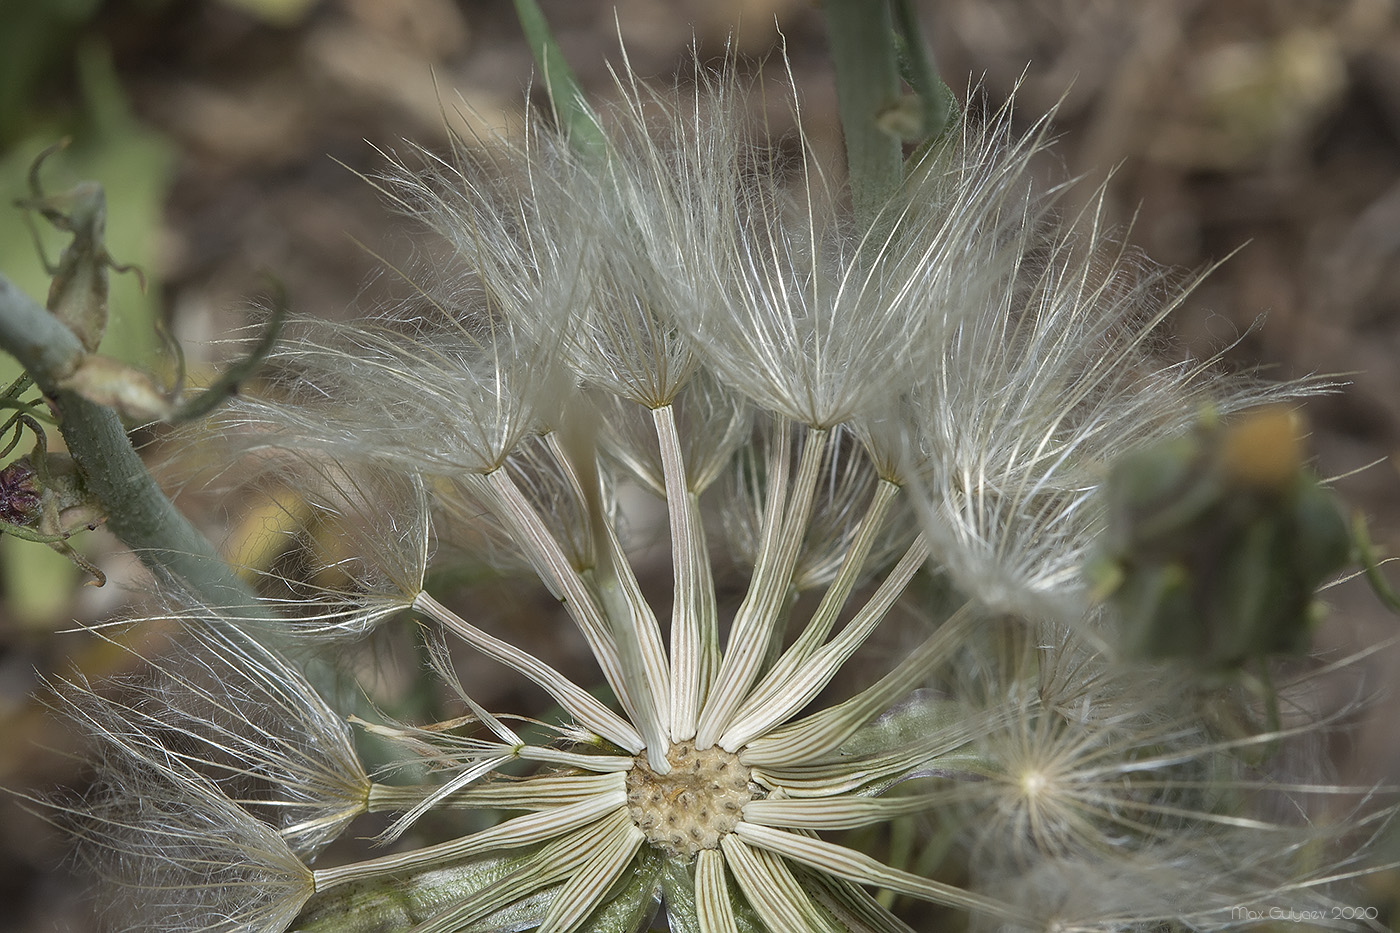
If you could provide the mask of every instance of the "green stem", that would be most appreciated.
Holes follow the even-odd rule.
[[[888,0],[823,0],[835,73],[840,117],[845,138],[854,214],[860,230],[871,229],[882,209],[899,189],[903,179],[902,139],[882,126],[881,120],[899,105],[899,71],[894,45],[894,31]]]
[[[45,393],[52,394],[51,389],[77,369],[84,352],[76,336],[62,322],[18,288],[5,276],[0,275],[0,345],[18,359]]]
[[[98,499],[107,515],[107,525],[151,570],[180,577],[209,607],[233,610],[236,617],[245,616],[257,602],[252,592],[225,563],[205,537],[178,512],[147,471],[114,412],[61,388],[61,382],[77,368],[85,353],[76,336],[54,316],[0,274],[0,347],[11,353],[32,376],[37,386],[52,400],[58,412],[62,435],[92,494]]]
[[[1364,516],[1357,512],[1352,523],[1354,549],[1362,565],[1366,579],[1379,599],[1393,612],[1400,613],[1400,597],[1390,585],[1380,568],[1386,561],[1380,560],[1371,541]]]
[[[540,9],[536,0],[514,0],[518,20],[537,64],[543,73],[545,83],[558,123],[565,129],[574,148],[581,153],[603,153],[605,141],[601,130],[590,112],[578,79],[566,61]]]
[[[915,9],[911,0],[892,0],[894,23],[901,39],[906,79],[918,95],[923,124],[922,135],[925,140],[934,140],[947,129],[954,115],[954,99],[951,91],[939,77],[932,53],[920,32]]]

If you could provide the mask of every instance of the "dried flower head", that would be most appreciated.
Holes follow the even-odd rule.
[[[295,665],[234,633],[267,613],[205,613],[189,650],[210,676],[167,675],[139,701],[76,700],[74,710],[106,744],[106,788],[88,809],[81,834],[114,857],[122,882],[160,892],[143,928],[221,930],[413,929],[417,933],[510,929],[621,931],[643,928],[662,905],[672,931],[907,931],[873,891],[889,892],[1004,930],[1226,929],[1222,898],[1320,904],[1325,879],[1304,857],[1330,831],[1260,809],[1340,788],[1269,771],[1275,747],[1317,725],[1300,711],[1285,723],[1245,714],[1225,723],[1208,688],[1181,671],[1127,674],[1103,653],[1113,628],[1082,596],[1082,569],[1102,526],[1105,467],[1126,450],[1185,428],[1204,399],[1223,411],[1298,392],[1219,379],[1209,366],[1157,361],[1147,339],[1183,293],[1112,244],[1094,215],[1063,224],[1026,179],[1044,132],[1014,137],[1005,113],[932,146],[873,232],[854,228],[807,148],[791,178],[763,135],[749,131],[733,76],[705,77],[682,104],[623,75],[618,106],[592,115],[604,143],[576,150],[567,135],[533,121],[520,142],[392,173],[378,183],[400,209],[443,237],[449,255],[412,304],[363,326],[307,322],[278,354],[266,396],[239,400],[221,425],[360,552],[351,572],[301,591],[282,631],[308,640],[365,633],[403,612],[423,622],[433,670],[460,713],[426,725],[361,710],[354,721],[398,749],[395,769],[367,778],[342,724]],[[466,602],[435,596],[436,542],[488,541],[510,552],[516,571],[550,593],[588,647],[606,690],[554,666]],[[449,643],[504,665],[548,695],[557,713],[491,711],[458,674]],[[882,827],[936,823],[959,839],[969,871],[940,878],[908,856],[875,857]],[[625,538],[639,486],[663,501],[672,587],[659,599]],[[382,840],[405,846],[370,859],[309,867],[322,845],[365,811],[396,814]],[[704,517],[711,503],[725,514],[748,578],[730,600]],[[428,844],[426,815],[455,809],[507,814]],[[254,799],[235,787],[253,777],[273,790]],[[1092,876],[1096,907],[1080,911],[1083,878]],[[1242,853],[1272,846],[1268,858],[1232,864]]]

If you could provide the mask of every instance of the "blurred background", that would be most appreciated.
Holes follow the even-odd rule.
[[[1043,168],[1048,181],[1082,176],[1065,209],[1087,202],[1106,180],[1109,219],[1156,261],[1194,270],[1229,257],[1170,323],[1186,349],[1201,356],[1228,344],[1230,365],[1284,378],[1315,373],[1344,374],[1346,391],[1307,404],[1312,453],[1389,553],[1400,551],[1400,475],[1392,458],[1400,435],[1400,10],[1394,0],[931,0],[922,4],[923,23],[945,79],[961,97],[972,87],[990,109],[1016,94],[1017,123],[1025,127],[1053,106],[1057,146]],[[383,261],[409,256],[409,224],[389,214],[365,179],[410,144],[445,152],[450,135],[516,124],[529,100],[533,65],[505,0],[0,0],[0,269],[38,298],[48,282],[15,199],[26,194],[26,170],[40,151],[64,136],[73,144],[44,167],[48,191],[93,178],[107,187],[110,252],[145,271],[144,293],[131,275],[115,279],[107,351],[172,377],[153,324],[163,320],[183,342],[193,368],[219,358],[207,345],[245,325],[270,273],[283,283],[297,312],[341,317],[365,306]],[[23,792],[77,781],[76,743],[32,697],[50,673],[104,676],[130,665],[129,656],[72,626],[113,616],[141,598],[142,571],[110,536],[99,530],[79,544],[112,580],[102,589],[82,585],[84,574],[43,546],[0,540],[0,785]],[[704,61],[719,61],[732,41],[750,72],[767,71],[780,87],[783,45],[801,93],[804,126],[820,150],[839,154],[839,135],[819,9],[809,0],[541,0],[565,53],[587,88],[606,99],[621,37],[635,72],[661,81],[686,80],[692,45]],[[8,795],[0,797],[0,930],[91,929],[91,914],[63,865],[64,842]],[[1362,782],[1400,779],[1400,737],[1391,696],[1334,749],[1340,772]],[[1325,652],[1379,641],[1397,628],[1365,588],[1352,583],[1328,591],[1333,610],[1317,641]],[[253,533],[191,495],[181,504],[235,553]],[[1396,681],[1394,657],[1372,658],[1375,688]],[[792,128],[786,97],[776,94],[771,117],[779,134]]]

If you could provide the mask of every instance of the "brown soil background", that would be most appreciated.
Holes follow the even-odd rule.
[[[1227,358],[1238,367],[1262,365],[1279,377],[1346,372],[1350,387],[1306,406],[1319,470],[1338,481],[1348,501],[1368,515],[1379,543],[1400,552],[1400,480],[1393,459],[1400,430],[1400,13],[1394,0],[942,0],[923,4],[923,20],[943,75],[960,95],[976,84],[992,108],[1016,90],[1018,121],[1024,126],[1057,103],[1054,177],[1083,176],[1081,203],[1108,177],[1108,215],[1154,260],[1195,269],[1234,254],[1193,296],[1172,324],[1186,347],[1201,354],[1238,339]],[[373,173],[405,138],[439,151],[446,145],[441,103],[462,100],[489,125],[518,118],[533,69],[508,3],[459,0],[320,0],[287,25],[274,25],[216,0],[168,3],[107,2],[83,34],[106,41],[138,118],[172,138],[179,152],[154,275],[162,303],[187,343],[218,336],[245,323],[249,296],[263,292],[262,269],[275,272],[302,313],[345,315],[381,265],[360,243],[393,259],[403,229],[355,172]],[[822,147],[839,143],[819,11],[805,0],[623,0],[613,3],[557,0],[542,5],[586,86],[608,94],[607,62],[619,60],[618,22],[635,71],[667,81],[687,70],[692,42],[706,59],[718,58],[734,29],[740,54],[780,75],[779,28],[801,92],[806,128]],[[28,698],[40,675],[92,656],[91,636],[55,634],[70,619],[106,615],[121,595],[98,600],[84,591],[61,620],[39,627],[0,615],[0,784],[22,790],[74,781],[73,742]],[[61,865],[62,841],[9,798],[0,798],[0,930],[90,929],[90,914]],[[1341,770],[1373,781],[1400,778],[1394,698],[1381,698],[1367,723],[1336,749]],[[1397,627],[1364,588],[1349,584],[1328,594],[1335,610],[1318,643],[1326,650],[1378,641]],[[136,579],[110,542],[101,560],[118,586]],[[56,103],[72,92],[72,77],[57,71],[39,93]],[[1395,664],[1376,658],[1376,687],[1394,680]]]

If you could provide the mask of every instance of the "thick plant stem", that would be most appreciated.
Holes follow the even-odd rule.
[[[835,72],[840,117],[845,139],[854,214],[860,229],[871,230],[880,212],[902,185],[903,173],[902,139],[884,127],[881,121],[899,106],[899,76],[892,18],[887,0],[824,0],[828,35]],[[872,231],[878,241],[880,231]]]
[[[61,387],[62,381],[76,369],[85,352],[74,334],[44,308],[0,275],[0,345],[20,362],[57,409],[62,435],[92,494],[97,498],[107,515],[107,526],[153,571],[178,577],[209,607],[228,610],[234,618],[246,617],[256,604],[256,597],[225,563],[205,537],[175,508],[146,470],[115,413]]]
[[[85,352],[78,339],[62,322],[18,288],[6,276],[0,275],[0,345],[20,362],[45,394],[53,395],[58,383],[76,370]]]

